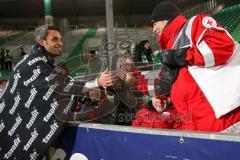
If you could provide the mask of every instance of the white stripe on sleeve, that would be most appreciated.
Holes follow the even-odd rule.
[[[211,67],[215,65],[215,61],[214,56],[212,51],[209,47],[205,41],[203,41],[197,45],[198,50],[199,50],[202,55],[204,59],[205,65],[205,67]]]

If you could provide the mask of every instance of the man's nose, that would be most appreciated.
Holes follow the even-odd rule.
[[[156,27],[153,27],[153,33],[157,32],[156,31]]]
[[[62,40],[59,40],[58,43],[58,45],[62,47],[63,45],[63,44]]]

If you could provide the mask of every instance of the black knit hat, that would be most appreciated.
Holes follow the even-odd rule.
[[[168,2],[162,2],[158,3],[156,7],[154,8],[151,18],[152,23],[159,21],[166,20],[171,20],[173,19],[180,14],[180,9],[173,3],[166,1]]]

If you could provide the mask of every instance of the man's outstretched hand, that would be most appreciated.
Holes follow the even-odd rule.
[[[101,73],[100,77],[97,79],[99,86],[100,87],[106,87],[113,86],[118,80],[119,79],[117,75],[113,74],[113,72],[108,71],[108,69],[105,70],[105,71]]]

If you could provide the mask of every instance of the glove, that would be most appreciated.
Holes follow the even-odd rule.
[[[133,96],[139,97],[144,95],[157,96],[162,96],[167,95],[170,93],[172,84],[174,83],[177,78],[180,67],[173,67],[171,68],[166,66],[162,66],[159,73],[158,78],[154,78],[153,87],[149,88],[148,83],[149,80],[148,77],[142,76],[144,75],[139,75],[135,82],[135,90],[132,90],[132,93],[135,95]],[[149,78],[151,79],[153,80],[153,78]]]
[[[176,50],[173,49],[165,50],[160,53],[160,59],[161,63],[170,67],[171,66],[186,66],[188,64],[186,60],[185,59],[187,50],[189,49],[187,48],[184,48]]]
[[[172,85],[175,81],[177,78],[179,71],[180,67],[171,68],[166,66],[162,66],[161,68],[161,72],[159,73],[159,77],[156,81],[155,79],[155,85],[154,89],[156,97],[157,96],[162,96],[170,94],[171,89]]]
[[[161,70],[159,74],[159,76],[160,80],[165,81],[171,84],[173,84],[175,81],[177,79],[180,67],[172,67],[164,66],[164,64],[161,68]]]

